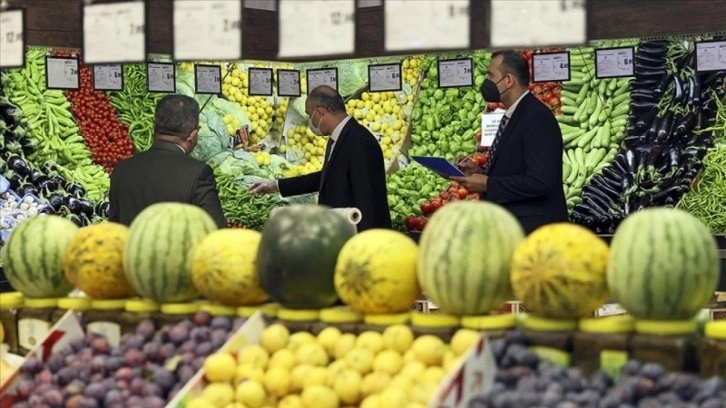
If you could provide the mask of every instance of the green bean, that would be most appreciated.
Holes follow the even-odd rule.
[[[147,150],[153,142],[153,114],[157,103],[164,94],[148,93],[146,86],[146,69],[144,65],[136,64],[126,66],[124,70],[124,89],[119,92],[111,92],[111,98],[112,104],[120,114],[118,119],[129,127],[128,133],[137,151]]]

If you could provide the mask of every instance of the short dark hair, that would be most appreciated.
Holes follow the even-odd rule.
[[[492,54],[492,59],[502,55],[502,64],[500,65],[502,74],[512,74],[517,80],[520,85],[526,86],[530,83],[529,66],[527,61],[520,53],[513,50],[503,50],[501,51],[497,51]]]
[[[322,107],[332,113],[342,113],[346,112],[346,107],[342,96],[337,91],[330,87],[325,85],[321,85],[313,89],[308,96],[308,99],[312,107]]]
[[[154,125],[154,130],[156,134],[161,134],[175,136],[181,139],[185,138],[194,130],[199,126],[199,105],[197,101],[189,96],[176,94],[171,94],[163,97],[157,104],[155,112]]]

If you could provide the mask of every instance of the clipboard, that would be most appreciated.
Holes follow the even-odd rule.
[[[446,159],[441,157],[412,156],[412,159],[427,168],[435,172],[443,177],[447,177],[456,176],[463,177],[466,175]]]

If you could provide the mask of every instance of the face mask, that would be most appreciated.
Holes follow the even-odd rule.
[[[501,95],[507,91],[508,89],[501,93],[498,90],[497,86],[504,78],[501,79],[495,83],[491,80],[487,78],[482,85],[481,90],[482,95],[486,102],[492,102],[496,103],[501,102]]]
[[[313,124],[313,120],[312,120],[316,112],[315,111],[311,117],[310,117],[308,121],[308,125],[311,130],[315,135],[320,136],[324,136],[324,133],[318,127]],[[322,121],[322,117],[317,125],[319,126],[321,121]]]

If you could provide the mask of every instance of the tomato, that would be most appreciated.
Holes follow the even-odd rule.
[[[419,231],[423,231],[425,228],[427,224],[429,219],[425,217],[420,217],[417,225]]]
[[[431,214],[435,213],[443,204],[443,200],[439,199],[435,199],[431,201]]]
[[[405,218],[405,225],[408,230],[412,230],[415,228],[416,224],[415,217],[411,216],[409,216]]]
[[[457,192],[458,197],[459,199],[463,199],[467,197],[469,194],[469,192],[464,188],[460,188]]]
[[[423,214],[428,215],[431,211],[431,206],[430,202],[425,202],[420,205],[420,208]]]

